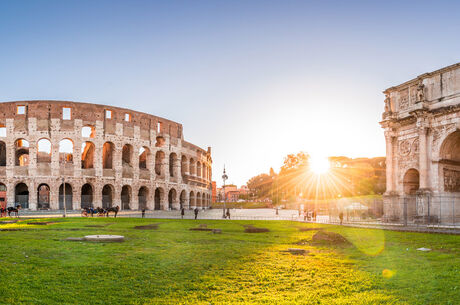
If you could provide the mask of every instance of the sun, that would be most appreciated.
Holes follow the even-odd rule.
[[[314,174],[320,175],[324,174],[328,172],[330,168],[330,164],[329,160],[325,157],[312,157],[310,161],[310,168]]]

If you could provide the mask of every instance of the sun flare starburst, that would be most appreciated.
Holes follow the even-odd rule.
[[[330,168],[330,164],[329,160],[325,157],[312,157],[310,161],[310,168],[312,171],[314,173],[318,175],[326,174],[329,170]]]

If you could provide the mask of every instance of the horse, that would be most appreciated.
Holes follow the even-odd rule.
[[[16,207],[8,207],[7,209],[9,218],[11,215],[11,213],[15,213],[18,218],[19,216],[19,210],[21,209],[21,205],[17,205]]]
[[[114,212],[115,213],[114,218],[116,218],[120,208],[118,207],[120,206],[115,206],[117,207],[111,207],[106,210],[106,217],[109,217],[109,213],[112,212]]]

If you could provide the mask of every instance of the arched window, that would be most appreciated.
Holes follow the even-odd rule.
[[[18,166],[28,166],[29,162],[29,143],[27,140],[23,139],[19,139],[15,141],[15,165]]]
[[[404,176],[403,183],[404,189],[404,193],[410,195],[414,195],[419,188],[419,172],[415,169],[409,169]]]
[[[59,143],[59,162],[62,164],[73,163],[73,142],[69,139],[62,139]]]
[[[87,169],[94,168],[94,163],[95,145],[91,142],[87,141],[82,143],[82,147],[81,152],[82,152],[81,157],[81,163],[82,169]]]
[[[110,142],[105,142],[103,146],[103,157],[102,155],[103,163],[103,169],[112,169],[113,167],[113,160],[114,144]]]
[[[50,140],[43,138],[44,139],[40,139],[37,143],[37,163],[51,163],[51,144]]]

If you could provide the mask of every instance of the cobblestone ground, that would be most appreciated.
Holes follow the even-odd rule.
[[[230,219],[277,220],[300,220],[304,217],[299,217],[298,210],[279,210],[276,216],[276,209],[230,209]],[[146,211],[145,216],[147,218],[181,218],[181,214],[179,210],[168,211],[158,210],[153,211]],[[63,211],[20,211],[20,216],[29,217],[62,217]],[[222,219],[223,211],[222,209],[213,209],[201,210],[200,208],[198,215],[198,219]],[[120,211],[117,217],[141,217],[141,211]],[[194,214],[193,210],[186,210],[185,213],[184,218],[190,219],[194,218]],[[80,216],[81,215],[80,211],[67,211],[67,215],[70,217]]]

